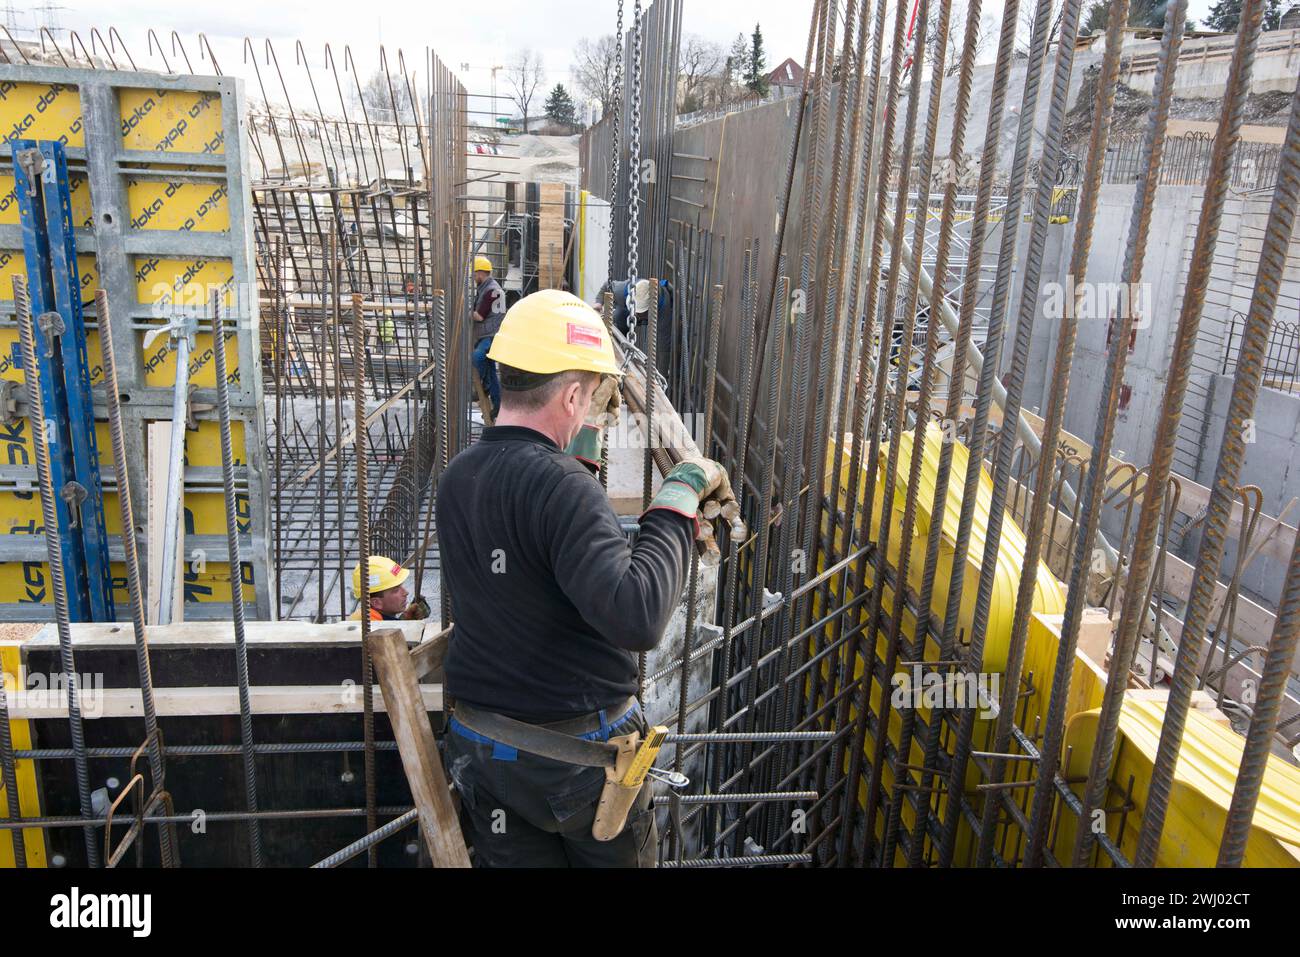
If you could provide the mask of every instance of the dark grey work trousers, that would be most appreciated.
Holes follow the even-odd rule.
[[[642,789],[619,836],[608,842],[597,841],[590,832],[605,779],[605,769],[572,765],[473,739],[449,729],[444,739],[444,761],[461,799],[461,824],[474,849],[475,866],[507,868],[628,867],[655,867],[657,863],[657,838],[649,781]],[[639,712],[615,732],[622,735],[637,727],[644,736],[648,726]]]

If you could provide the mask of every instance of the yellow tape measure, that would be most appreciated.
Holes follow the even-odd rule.
[[[641,785],[654,762],[669,732],[666,726],[658,725],[651,728],[646,738],[641,744],[626,774],[620,783],[625,787],[637,787]]]

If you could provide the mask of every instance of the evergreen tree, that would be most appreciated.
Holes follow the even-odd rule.
[[[745,86],[753,93],[759,96],[766,96],[769,89],[769,83],[766,76],[766,58],[760,26],[756,24],[752,37],[744,74]]]
[[[732,99],[734,89],[743,82],[748,69],[749,51],[749,44],[742,33],[738,33],[734,40],[724,66],[724,87],[725,95],[728,101]]]
[[[573,123],[575,119],[575,105],[570,95],[562,83],[557,83],[550,93],[544,107],[546,116],[552,121],[558,123]]]
[[[1235,32],[1239,27],[1244,0],[1218,0],[1212,6],[1206,21],[1207,28],[1223,32]],[[1265,31],[1279,29],[1281,14],[1281,0],[1266,0],[1262,27]]]
[[[1164,26],[1169,0],[1130,0],[1128,26],[1159,29]],[[1104,34],[1107,27],[1110,10],[1114,0],[1096,0],[1088,7],[1079,32],[1083,36]],[[1187,18],[1184,29],[1189,32],[1196,30],[1196,22]],[[1240,0],[1237,0],[1238,12],[1240,8]]]
[[[1242,12],[1243,0],[1218,0],[1211,7],[1210,12],[1206,19],[1206,25],[1210,29],[1222,32],[1234,32],[1237,28]]]

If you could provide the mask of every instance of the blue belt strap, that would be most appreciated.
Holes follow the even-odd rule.
[[[480,734],[467,727],[453,716],[449,723],[449,730],[469,740],[479,743],[492,745],[492,760],[515,761],[519,755],[517,749]],[[639,714],[639,704],[634,704],[630,709],[612,723],[607,722],[606,710],[602,709],[598,713],[601,726],[598,730],[573,736],[583,740],[599,740],[606,743],[615,731]]]

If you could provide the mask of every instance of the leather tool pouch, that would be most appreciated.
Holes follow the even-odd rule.
[[[629,768],[640,744],[641,736],[638,731],[629,734],[610,738],[608,743],[618,748],[618,755],[614,766],[605,768],[606,779],[600,798],[592,829],[593,838],[599,841],[611,841],[623,831],[631,808],[644,785],[625,786],[621,783]]]

